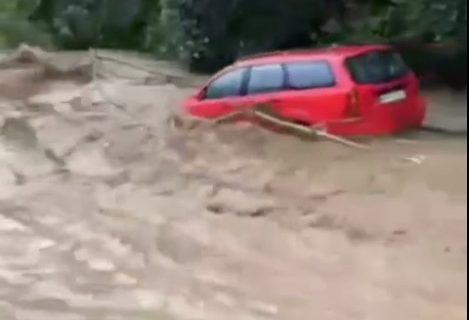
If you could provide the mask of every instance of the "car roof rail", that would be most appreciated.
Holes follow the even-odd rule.
[[[294,49],[288,50],[280,50],[270,51],[253,54],[246,55],[241,57],[235,61],[240,62],[248,60],[261,58],[268,57],[276,55],[285,55],[293,53],[304,53],[313,52],[316,50],[326,49],[329,48],[339,48],[343,46],[343,44],[333,43],[332,44],[321,46],[301,48]]]
[[[279,54],[284,54],[291,51],[280,50],[276,50],[278,51],[272,51],[264,52],[253,54],[246,55],[241,57],[236,60],[238,61],[244,61],[259,58],[267,57]]]

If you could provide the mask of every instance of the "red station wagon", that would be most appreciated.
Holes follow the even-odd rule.
[[[345,46],[324,49],[268,53],[240,60],[217,74],[194,96],[186,101],[185,110],[193,116],[205,118],[215,118],[223,116],[242,108],[247,108],[260,104],[270,104],[279,116],[294,122],[312,126],[322,125],[329,133],[344,136],[389,135],[422,126],[426,111],[426,104],[420,93],[419,81],[415,75],[406,65],[398,53],[388,46]]]

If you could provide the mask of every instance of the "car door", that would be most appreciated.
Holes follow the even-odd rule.
[[[243,100],[243,85],[245,81],[247,73],[247,68],[237,68],[223,72],[218,76],[217,76],[196,96],[189,100],[186,104],[186,111],[195,116],[212,119],[224,116],[235,111],[236,109],[236,105]]]
[[[285,70],[281,64],[264,64],[266,65],[251,66],[247,79],[246,94],[246,98],[244,102],[244,106],[255,106],[261,104],[265,104],[269,105],[275,109],[278,109],[282,103],[284,96],[283,90],[285,90],[286,80]]]
[[[287,85],[288,89],[284,94],[279,111],[282,116],[291,120],[311,124],[320,123],[343,118],[348,104],[349,96],[349,90],[340,85],[331,65],[325,61],[308,61],[302,62],[285,63],[285,67],[287,78]]]

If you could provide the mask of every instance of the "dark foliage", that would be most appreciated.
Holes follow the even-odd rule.
[[[73,49],[84,49],[93,46],[142,50],[183,61],[195,71],[211,72],[242,56],[264,51],[323,45],[334,43],[391,43],[397,46],[411,66],[424,76],[433,73],[457,86],[466,78],[467,50],[467,0],[126,0],[119,1],[119,5],[113,0],[2,0],[0,4],[0,43],[15,44],[14,39],[28,40],[40,39],[38,32],[27,23],[26,17],[48,30],[59,47]],[[443,45],[435,47],[439,43]]]

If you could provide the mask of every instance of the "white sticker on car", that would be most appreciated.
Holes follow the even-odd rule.
[[[405,91],[403,90],[397,90],[399,91],[395,91],[385,94],[381,95],[379,99],[381,104],[387,104],[399,101],[405,100],[407,97],[407,95]]]

